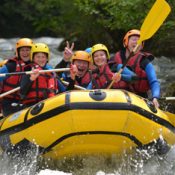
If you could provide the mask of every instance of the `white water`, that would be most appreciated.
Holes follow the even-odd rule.
[[[30,152],[26,153],[26,157],[21,158],[15,157],[11,160],[5,154],[0,160],[0,175],[151,175],[173,175],[175,168],[175,147],[172,147],[168,154],[161,157],[157,155],[152,155],[147,152],[143,150],[141,151],[137,151],[131,155],[123,154],[122,156],[118,156],[114,155],[108,158],[102,157],[80,157],[75,157],[74,159],[64,160],[46,164],[46,162],[43,166],[43,160],[41,165],[37,163],[37,151]]]
[[[124,154],[120,157],[114,155],[107,159],[102,157],[76,158],[72,160],[64,160],[57,162],[52,163],[38,164],[37,151],[31,152],[28,153],[26,158],[21,160],[16,157],[11,160],[4,154],[0,159],[0,175],[127,175],[173,175],[175,171],[175,147],[172,147],[170,151],[166,156],[162,157],[155,155],[151,155],[145,151],[140,152],[136,152],[137,154],[130,155]],[[167,84],[168,80],[172,80],[174,77],[175,68],[175,64],[166,57],[156,58],[154,62],[158,76],[162,86],[164,87],[164,84]],[[51,58],[50,63],[54,66],[60,61],[62,57],[62,53],[58,52],[57,48],[62,40],[61,38],[42,37],[40,38],[35,38],[33,42],[44,42],[50,46],[51,52]],[[6,59],[14,54],[15,50],[15,43],[18,38],[14,38],[10,39],[0,39],[0,58]]]
[[[59,38],[45,37],[41,37],[39,38],[35,38],[32,40],[36,43],[40,42],[44,42],[44,43],[48,44],[48,45],[50,49],[50,64],[54,66],[55,65],[62,59],[62,53],[58,52],[57,48],[63,40],[63,38]],[[15,45],[16,41],[20,38],[4,39],[0,38],[0,60],[5,59],[12,57],[15,53]]]

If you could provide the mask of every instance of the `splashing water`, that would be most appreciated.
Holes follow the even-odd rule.
[[[34,149],[36,150],[29,150],[24,154],[26,155],[19,156],[19,154],[12,154],[14,155],[7,153],[3,153],[0,158],[0,174],[3,175],[32,175],[36,174],[37,170],[37,163],[38,149]]]
[[[71,158],[65,158],[61,160],[57,160],[57,161],[49,159],[45,159],[42,157],[38,156],[38,149],[29,150],[21,156],[17,155],[13,155],[4,153],[0,158],[0,174],[3,175],[55,175],[114,175],[157,175],[174,174],[175,166],[175,147],[173,146],[167,154],[161,156],[157,154],[156,150],[153,147],[148,150],[140,149],[133,150],[133,154],[128,154],[125,152],[121,155],[112,155],[107,157],[103,156],[79,156]]]

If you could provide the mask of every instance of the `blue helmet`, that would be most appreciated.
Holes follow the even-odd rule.
[[[85,51],[90,54],[91,54],[92,48],[90,47],[88,48],[86,48]]]

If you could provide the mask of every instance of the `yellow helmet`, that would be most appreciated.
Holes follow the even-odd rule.
[[[139,36],[140,36],[140,31],[136,29],[133,29],[129,31],[125,34],[123,41],[123,46],[126,48],[128,45],[129,37],[134,35]]]
[[[31,39],[27,38],[23,38],[19,39],[16,43],[16,54],[17,58],[19,55],[18,51],[19,53],[19,48],[24,47],[32,47],[33,43],[33,41]]]
[[[91,62],[91,58],[90,54],[85,51],[80,50],[78,51],[77,51],[73,54],[72,59],[72,61],[76,60],[80,60],[87,61],[89,64]]]
[[[107,55],[107,59],[110,59],[110,55],[109,52],[107,48],[104,44],[97,44],[93,46],[92,45],[92,49],[91,53],[92,55],[97,51],[101,50],[105,51]]]
[[[32,62],[33,60],[34,53],[42,52],[47,54],[48,56],[48,62],[50,58],[50,54],[49,49],[47,45],[43,43],[36,43],[32,45],[31,54],[30,58]]]

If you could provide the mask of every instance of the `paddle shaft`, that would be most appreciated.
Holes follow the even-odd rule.
[[[75,88],[81,90],[85,90],[87,89],[81,86],[75,85],[74,86]],[[61,81],[63,84],[67,86],[68,84],[69,86],[69,83],[65,81]]]
[[[2,94],[0,94],[0,98],[2,98],[6,96],[19,90],[20,90],[20,87],[16,87],[18,88],[15,88],[9,91]],[[75,88],[81,90],[86,90],[86,88],[76,85],[75,84]],[[65,81],[61,81],[64,83],[62,84],[68,85],[69,83]]]
[[[135,48],[133,50],[129,55],[127,59],[126,59],[124,63],[120,69],[117,73],[117,74],[121,74],[121,73],[126,66],[130,59],[134,56],[138,49],[139,45],[137,44]],[[113,79],[112,81],[108,87],[106,88],[109,89],[110,89],[115,81]]]
[[[175,97],[163,97],[159,99],[162,100],[167,100],[168,101],[175,100]]]
[[[0,74],[0,77],[10,76],[17,75],[26,75],[35,73],[32,71],[27,71],[25,72],[18,72],[8,73]],[[61,68],[57,69],[53,69],[45,70],[40,70],[39,73],[43,73],[54,72],[65,72],[70,70],[70,68]]]
[[[0,94],[0,98],[2,98],[6,96],[19,90],[20,88],[21,87],[16,87],[18,88],[15,88],[9,91],[2,94]]]

